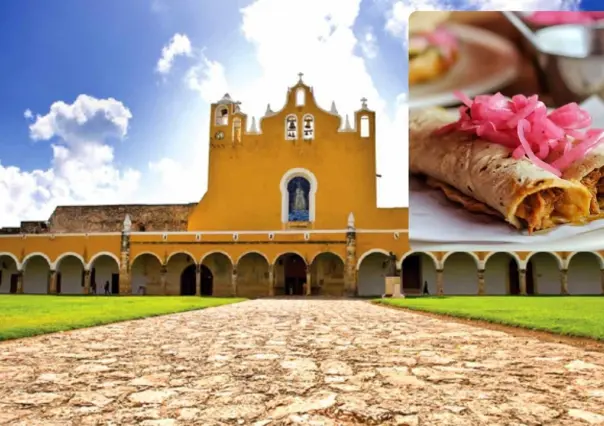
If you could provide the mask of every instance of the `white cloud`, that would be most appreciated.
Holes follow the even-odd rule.
[[[185,76],[185,83],[190,89],[199,93],[204,101],[211,103],[222,97],[228,90],[228,83],[226,77],[224,66],[218,62],[209,60],[202,53],[201,59],[199,64],[194,66],[189,69]]]
[[[168,44],[163,47],[161,56],[156,65],[156,71],[164,75],[170,73],[174,60],[179,56],[191,56],[192,52],[191,43],[189,39],[186,35],[177,33],[173,36]]]
[[[33,114],[31,110],[30,109],[26,109],[24,112],[24,118],[29,120],[33,118]]]
[[[453,4],[447,0],[442,1],[434,0],[397,0],[392,2],[391,6],[387,14],[386,30],[393,36],[407,38],[407,25],[410,14],[414,11],[449,10],[454,10],[459,9],[458,5]],[[464,9],[473,10],[495,11],[500,10],[520,11],[543,10],[564,10],[575,9],[580,5],[580,0],[465,0]]]
[[[376,57],[378,53],[378,43],[375,35],[373,29],[369,28],[364,34],[362,38],[359,42],[360,46],[365,57],[372,59]]]
[[[10,199],[11,203],[0,203],[0,226],[15,226],[22,220],[46,220],[57,205],[65,204],[116,203],[129,201],[139,187],[140,172],[130,169],[119,170],[114,163],[114,151],[109,142],[113,139],[122,139],[127,135],[128,127],[132,114],[122,103],[114,99],[98,99],[85,95],[81,95],[71,104],[59,101],[52,104],[48,113],[42,116],[38,115],[30,127],[30,137],[36,141],[52,141],[52,158],[51,167],[46,170],[23,171],[16,167],[6,167],[0,164],[0,199]]]

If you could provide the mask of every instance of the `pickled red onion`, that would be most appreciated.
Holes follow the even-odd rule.
[[[576,103],[567,104],[548,113],[547,107],[539,99],[537,95],[530,96],[516,95],[509,99],[499,93],[492,95],[478,95],[473,100],[457,90],[454,94],[463,104],[459,108],[460,118],[456,121],[443,126],[435,131],[436,136],[458,131],[473,134],[484,140],[504,146],[512,150],[512,156],[516,159],[526,157],[537,166],[557,176],[561,176],[563,171],[604,141],[604,129],[589,129],[592,123],[591,116]]]

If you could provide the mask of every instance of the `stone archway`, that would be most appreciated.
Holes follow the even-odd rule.
[[[142,253],[134,258],[131,268],[131,281],[133,294],[138,294],[140,289],[145,289],[145,294],[156,295],[161,295],[165,294],[163,289],[161,277],[162,263],[159,257],[152,253]],[[172,293],[175,294],[179,294],[178,291]]]
[[[443,264],[443,294],[460,295],[473,295],[478,294],[478,266],[475,258],[469,252],[453,252],[446,257]]]
[[[85,276],[85,266],[81,259],[74,255],[70,254],[66,254],[58,259],[55,266],[56,276],[56,294],[84,294]]]
[[[269,295],[269,262],[265,256],[256,252],[248,252],[240,257],[237,262],[237,295],[241,297],[252,298],[264,297]]]
[[[17,261],[11,255],[5,254],[0,253],[0,294],[17,293],[18,278],[19,274]]]
[[[601,279],[601,267],[602,261],[598,254],[591,252],[578,252],[571,257],[568,266],[568,290],[569,294],[580,295],[602,294]]]
[[[100,254],[94,257],[90,264],[90,294],[104,294],[104,290],[106,285],[113,294],[119,294],[119,266],[117,260],[112,256],[108,254]]]
[[[49,260],[45,255],[39,254],[34,254],[27,257],[23,264],[23,293],[36,294],[45,294],[49,293],[50,278],[51,264]]]
[[[414,252],[407,255],[403,260],[401,267],[401,272],[402,292],[409,295],[422,294],[424,290],[424,284],[427,284],[429,294],[434,295],[437,293],[436,282],[436,266],[434,258],[423,252]]]
[[[527,262],[526,273],[526,289],[528,295],[535,294],[561,294],[560,259],[552,253],[548,252],[539,252],[531,254]]]
[[[517,260],[512,254],[505,252],[497,252],[490,255],[485,262],[485,295],[492,295],[520,294],[519,266]]]
[[[176,252],[169,257],[165,266],[166,274],[166,294],[172,295],[176,294],[185,295],[196,295],[196,269],[197,267],[195,259],[190,254],[182,252]]]
[[[376,251],[365,255],[360,262],[358,269],[358,295],[362,297],[381,296],[385,290],[385,278],[389,272],[390,260],[389,255],[380,251]]]
[[[212,277],[212,295],[219,297],[226,297],[234,295],[232,283],[233,265],[230,258],[226,254],[219,252],[214,252],[205,256],[202,260],[202,266],[208,269]],[[203,288],[204,273],[202,270],[202,286]]]
[[[312,293],[328,296],[343,296],[345,293],[344,271],[345,267],[344,261],[336,254],[329,252],[324,252],[317,255],[313,260],[310,267],[311,273],[311,277]]]
[[[301,296],[306,294],[307,274],[307,266],[306,262],[302,256],[296,253],[284,253],[277,258],[275,262],[275,295],[284,295]]]

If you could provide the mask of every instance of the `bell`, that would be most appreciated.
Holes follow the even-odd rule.
[[[289,128],[290,130],[294,130],[296,129],[296,125],[294,121],[290,121],[289,124]]]

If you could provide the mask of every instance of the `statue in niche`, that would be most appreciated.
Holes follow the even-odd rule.
[[[288,184],[288,190],[290,203],[289,212],[289,221],[293,221],[304,222],[309,221],[309,200],[310,184],[308,180],[303,177],[294,177]]]
[[[297,139],[297,135],[298,131],[297,126],[297,118],[294,116],[288,116],[286,122],[286,139],[289,140],[293,140]]]

